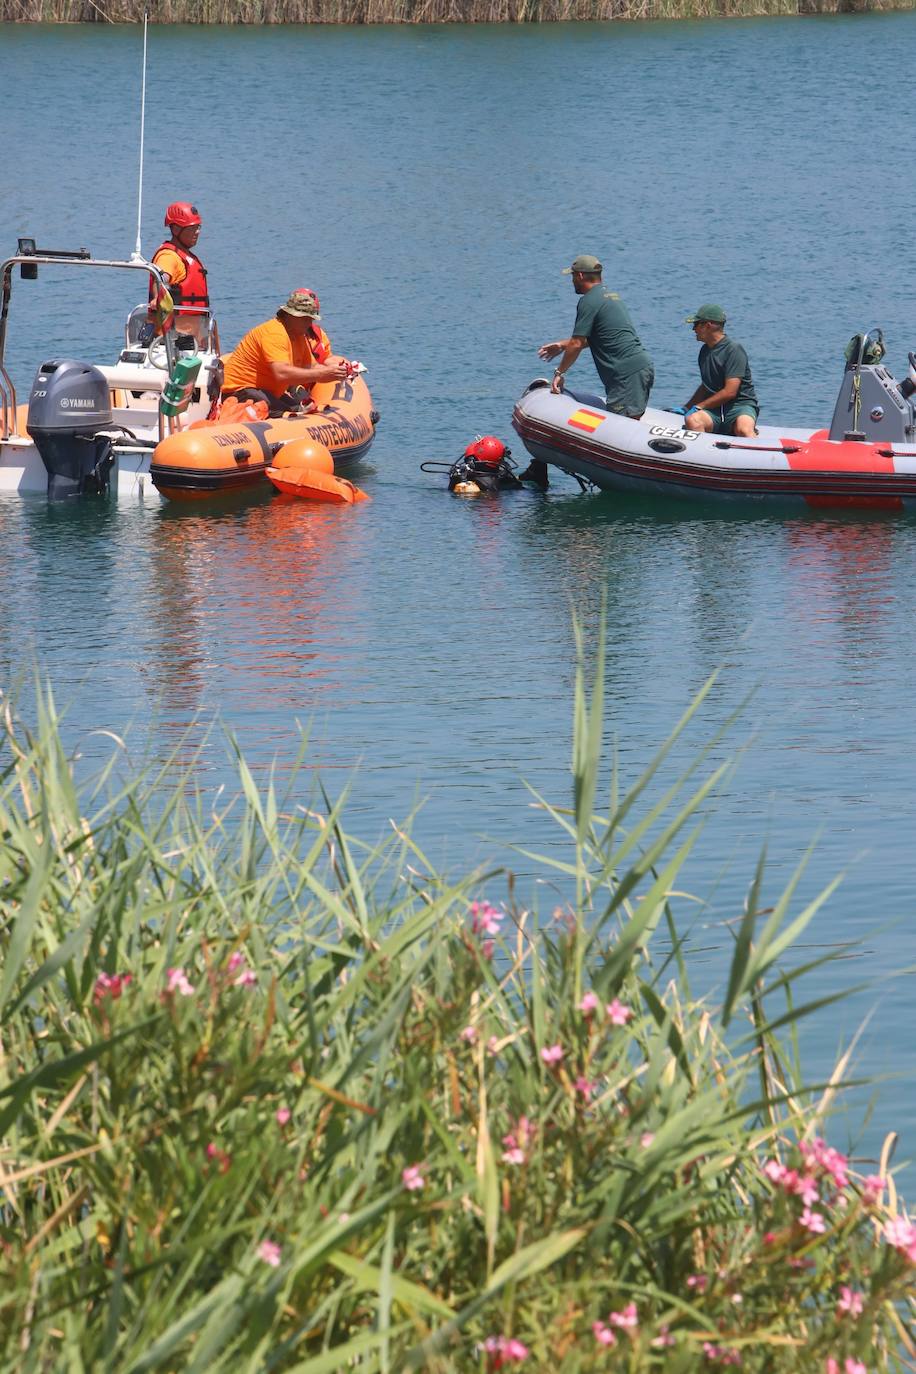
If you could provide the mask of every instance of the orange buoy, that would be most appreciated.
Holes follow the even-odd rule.
[[[303,469],[330,474],[334,474],[334,462],[332,454],[325,444],[309,438],[303,438],[284,443],[275,455],[272,466],[277,470]]]

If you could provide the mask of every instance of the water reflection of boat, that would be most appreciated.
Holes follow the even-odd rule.
[[[16,390],[5,363],[5,347],[14,268],[18,265],[22,278],[36,278],[39,266],[141,271],[145,295],[149,275],[163,283],[159,271],[137,254],[129,261],[94,259],[87,250],[63,251],[36,249],[33,241],[22,239],[18,253],[2,264],[0,277],[0,490],[45,493],[56,498],[112,490],[120,497],[152,494],[149,478],[151,451],[182,422],[161,405],[176,364],[183,361],[194,376],[183,418],[184,424],[206,417],[220,388],[219,338],[216,322],[208,312],[181,317],[181,332],[156,336],[147,301],[131,310],[126,322],[123,345],[114,364],[96,364],[53,356],[39,366],[27,405],[17,405]]]
[[[900,384],[881,363],[865,363],[867,336],[861,335],[847,365],[829,430],[761,425],[756,437],[748,439],[690,431],[673,412],[650,408],[639,421],[608,412],[600,397],[567,391],[554,395],[545,379],[532,382],[515,405],[512,422],[532,457],[604,489],[693,498],[783,498],[814,506],[855,506],[896,509],[916,500],[916,355],[910,354],[910,375]]]

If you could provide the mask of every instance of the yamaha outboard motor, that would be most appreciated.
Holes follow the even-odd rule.
[[[72,359],[45,361],[38,370],[29,402],[27,427],[48,472],[48,496],[53,499],[92,493],[107,493],[113,455],[110,435],[99,432],[112,427],[112,413],[108,384],[103,374],[93,366]]]
[[[879,329],[853,336],[846,348],[846,367],[829,432],[829,438],[836,441],[851,440],[873,443],[912,443],[916,438],[916,407],[913,402],[913,389],[906,380],[901,384],[881,362],[885,352],[883,336]]]

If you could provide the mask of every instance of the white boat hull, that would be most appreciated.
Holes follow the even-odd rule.
[[[32,441],[0,440],[0,493],[48,495],[48,473]],[[118,455],[110,473],[110,493],[119,500],[139,500],[160,502],[161,498],[149,477],[151,450],[141,453],[122,453]]]

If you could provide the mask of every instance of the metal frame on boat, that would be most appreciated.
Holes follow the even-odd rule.
[[[195,334],[155,336],[145,301],[130,312],[125,326],[123,346],[115,363],[95,367],[107,386],[111,410],[101,420],[94,434],[110,439],[111,460],[105,482],[119,496],[156,495],[149,481],[150,459],[157,444],[181,426],[179,420],[163,413],[160,401],[177,359],[183,352],[201,358],[199,381],[192,393],[185,416],[186,423],[206,416],[220,387],[219,336],[215,319],[205,311],[194,320]],[[38,381],[59,363],[41,364],[27,405],[18,405],[15,385],[7,368],[5,352],[14,268],[27,278],[36,278],[39,266],[86,267],[138,271],[164,284],[158,269],[137,253],[128,261],[93,258],[88,250],[51,250],[35,248],[33,240],[20,239],[19,252],[5,261],[0,269],[0,491],[48,493],[52,476],[37,442],[28,429],[29,407],[42,401]],[[55,420],[63,432],[69,416],[75,433],[92,430],[91,418],[77,409],[89,402],[61,393]]]

